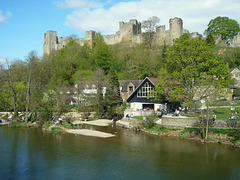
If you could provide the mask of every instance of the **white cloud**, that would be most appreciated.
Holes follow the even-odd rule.
[[[80,1],[76,0],[64,0],[66,1],[57,2],[66,5],[64,6],[73,9],[72,13],[67,15],[66,20],[64,24],[69,27],[83,31],[94,30],[103,34],[110,34],[115,33],[118,29],[118,21],[128,21],[131,19],[136,19],[140,22],[153,16],[158,16],[160,19],[160,24],[165,25],[168,30],[169,19],[174,17],[178,17],[183,18],[184,28],[192,32],[198,32],[202,34],[210,20],[218,16],[226,16],[232,19],[239,21],[239,13],[240,1],[232,0],[228,0],[228,3],[224,0],[194,0],[196,1],[188,0],[167,0],[145,0],[124,2],[120,2],[106,9],[104,6],[108,2],[112,1],[106,1],[101,4],[97,1],[89,0],[91,1],[84,0]]]
[[[1,10],[0,11],[0,23],[6,23],[9,18],[11,17],[11,14],[8,10],[5,16],[4,14],[3,14]]]
[[[98,8],[102,7],[102,4],[98,2],[95,0],[63,0],[61,1],[55,1],[54,4],[59,7],[62,8],[69,8],[73,9],[86,8]]]

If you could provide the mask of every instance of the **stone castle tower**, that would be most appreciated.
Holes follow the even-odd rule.
[[[170,32],[169,42],[172,46],[174,40],[177,38],[178,38],[183,35],[183,22],[181,18],[174,17],[176,18],[172,18],[169,20]]]
[[[122,42],[133,42],[135,41],[134,38],[135,37],[141,34],[141,23],[138,23],[138,21],[134,19],[135,20],[131,20],[127,23],[123,22],[119,22],[119,27],[120,37],[122,38],[120,38]]]
[[[52,52],[58,50],[59,50],[65,46],[69,41],[72,38],[68,36],[66,37],[59,37],[57,36],[57,32],[55,31],[47,31],[44,35],[44,42],[43,49],[44,55],[48,55]]]
[[[55,31],[47,31],[44,35],[44,41],[43,50],[44,54],[48,54],[48,55],[53,51],[57,49],[57,32]]]
[[[135,19],[134,19],[127,22],[119,22],[119,31],[114,34],[108,35],[104,35],[103,38],[106,43],[110,45],[120,43],[139,44],[143,42],[143,36],[141,27],[141,23],[139,22]],[[162,25],[156,28],[156,33],[155,31],[154,38],[155,44],[159,45],[163,45],[164,43],[168,45],[172,45],[175,39],[178,38],[185,33],[189,32],[183,28],[183,22],[181,18],[175,17],[176,18],[171,18],[169,21],[169,25],[170,29],[168,30],[165,29],[165,25]],[[44,55],[48,55],[52,52],[56,50],[60,50],[62,48],[68,43],[71,38],[72,37],[57,37],[57,32],[55,31],[47,31],[44,35]],[[92,41],[96,33],[95,31],[86,31],[85,36],[85,38],[83,38],[75,39],[75,41],[81,45],[84,45],[84,43],[88,43],[91,47]],[[199,34],[198,33],[193,33],[195,38],[199,36]]]

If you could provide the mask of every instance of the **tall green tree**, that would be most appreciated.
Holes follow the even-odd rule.
[[[26,73],[27,77],[26,94],[26,116],[25,121],[28,122],[29,118],[29,112],[31,104],[32,99],[31,95],[35,93],[32,93],[33,89],[36,88],[36,83],[39,83],[38,79],[35,77],[39,75],[39,68],[38,70],[39,64],[39,58],[37,56],[36,52],[32,51],[31,51],[27,57],[26,60],[27,69]]]
[[[49,59],[52,60],[52,66],[51,64],[52,70],[51,69],[52,73],[51,83],[56,86],[72,86],[76,80],[83,71],[93,71],[95,67],[94,62],[92,59],[91,54],[90,47],[87,45],[81,46],[73,40],[70,40],[67,45]]]
[[[225,60],[229,65],[229,68],[239,68],[240,66],[240,47],[227,47],[223,49],[224,53],[223,51],[223,56]]]
[[[94,37],[92,46],[93,52],[93,59],[94,59],[97,66],[98,67],[103,69],[105,73],[107,75],[112,67],[113,63],[113,58],[111,50],[109,46],[104,42],[103,37],[98,32]]]
[[[4,90],[3,92],[2,90],[4,100],[10,100],[12,101],[7,104],[10,104],[10,110],[14,112],[13,118],[14,120],[18,120],[18,113],[19,111],[23,111],[25,109],[26,95],[26,76],[25,72],[27,71],[27,67],[25,63],[20,60],[16,60],[18,61],[11,62],[11,65],[9,61],[6,62],[6,67],[7,67],[3,72],[1,79],[2,79],[2,83]],[[6,96],[10,95],[10,97]]]
[[[118,106],[121,105],[122,101],[120,94],[119,82],[118,79],[117,75],[113,69],[111,69],[108,75],[108,80],[106,86],[106,94],[104,98],[105,108],[106,106],[106,112],[107,112],[109,117],[112,118],[113,118],[117,111]]]
[[[189,34],[185,34],[177,39],[171,47],[167,50],[166,55],[166,73],[162,73],[162,76],[158,78],[161,79],[161,84],[157,85],[156,91],[159,97],[163,94],[167,88],[169,90],[168,95],[168,100],[185,102],[191,111],[195,104],[194,99],[197,98],[200,100],[206,96],[198,97],[199,89],[200,88],[206,87],[206,82],[211,83],[211,87],[217,88],[220,92],[223,87],[228,87],[229,82],[230,78],[226,64],[222,56],[215,54],[214,47],[210,45],[204,40],[200,38],[190,38]]]
[[[96,86],[97,92],[96,96],[95,97],[95,101],[93,103],[95,107],[97,116],[102,117],[106,112],[106,107],[104,102],[104,98],[106,89],[105,88],[107,79],[105,73],[104,75],[104,71],[100,68],[98,68],[95,72],[92,79]]]
[[[217,35],[221,35],[222,40],[229,40],[233,38],[233,37],[237,35],[240,30],[240,29],[239,25],[237,21],[229,18],[227,17],[221,17],[219,16],[214,19],[210,20],[209,25],[208,23],[208,27],[204,32],[204,34],[208,37],[216,37]]]

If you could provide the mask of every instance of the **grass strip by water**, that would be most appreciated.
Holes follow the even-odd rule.
[[[176,131],[180,129],[174,128],[170,128],[159,126],[154,126],[150,128],[145,128],[149,131],[154,132],[159,134],[166,133],[170,131]]]
[[[9,127],[29,127],[33,126],[32,122],[17,122],[15,123],[16,122],[9,124]]]

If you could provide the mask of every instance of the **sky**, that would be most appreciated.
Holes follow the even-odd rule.
[[[191,32],[196,32],[203,34],[210,20],[220,16],[228,17],[235,20],[240,24],[239,8],[240,10],[240,0],[153,0],[0,0],[0,64],[7,60],[11,61],[19,59],[25,60],[30,51],[36,51],[39,56],[42,56],[43,52],[44,35],[48,30],[57,31],[57,35],[61,37],[69,36],[74,34],[81,38],[85,38],[85,31],[93,30],[99,32],[103,35],[112,34],[119,30],[119,21],[127,22],[131,19],[136,19],[140,22],[154,16],[160,17],[160,21],[159,25],[166,25],[166,29],[169,29],[169,19],[176,17],[182,18],[183,22],[183,27]]]

